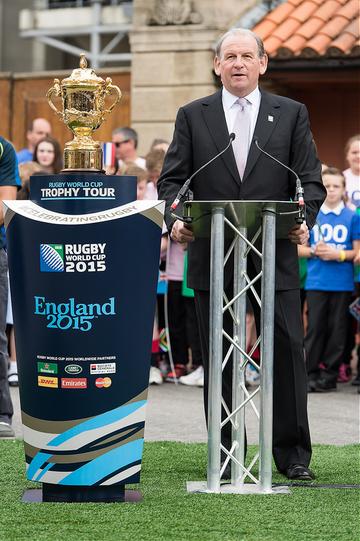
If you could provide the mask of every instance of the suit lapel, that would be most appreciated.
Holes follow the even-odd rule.
[[[209,132],[215,143],[218,152],[224,149],[229,139],[229,135],[222,103],[222,92],[221,90],[203,101],[203,116]],[[241,186],[241,182],[232,148],[230,148],[224,155],[220,157],[234,179]]]
[[[280,117],[281,112],[280,105],[276,97],[265,92],[261,92],[261,101],[257,120],[252,141],[249,152],[243,179],[243,183],[249,175],[261,153],[256,146],[254,142],[254,138],[258,137],[259,144],[262,148],[265,146],[273,131]]]

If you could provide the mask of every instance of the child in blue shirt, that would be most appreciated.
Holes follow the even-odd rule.
[[[335,168],[328,168],[323,171],[323,182],[327,192],[327,197],[320,210],[316,224],[310,233],[309,247],[299,246],[299,256],[308,258],[308,270],[305,286],[308,305],[308,326],[305,338],[305,345],[309,391],[327,391],[336,390],[338,369],[343,359],[347,329],[347,314],[354,285],[354,273],[353,262],[360,237],[359,217],[351,210],[344,205],[345,187],[345,179],[341,171]]]

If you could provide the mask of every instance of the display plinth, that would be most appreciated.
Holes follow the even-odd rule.
[[[66,494],[58,492],[59,487],[52,485],[51,494],[45,495],[45,488],[43,485],[43,489],[27,489],[24,493],[21,501],[25,503],[45,503],[43,502],[71,503],[138,503],[142,501],[142,495],[140,491],[134,490],[128,490],[121,486],[116,490],[108,490],[111,488],[107,486],[107,490],[100,494],[96,491],[92,492],[91,490],[80,487],[75,495],[69,489]]]
[[[158,201],[136,201],[96,212],[77,214],[55,212],[28,201],[7,201],[5,217],[7,232],[10,277],[18,359],[20,397],[27,473],[27,479],[44,483],[43,501],[124,501],[124,486],[140,480],[154,313],[164,204]]]

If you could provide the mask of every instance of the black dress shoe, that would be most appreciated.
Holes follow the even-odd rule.
[[[315,392],[316,392],[316,380],[308,380],[307,387],[308,393]]]
[[[337,390],[337,386],[336,381],[330,381],[322,378],[316,381],[316,391],[319,392],[328,392],[335,391]]]
[[[285,474],[289,480],[295,480],[310,480],[308,481],[315,479],[315,475],[314,474],[310,469],[305,466],[301,464],[293,464],[287,467]]]

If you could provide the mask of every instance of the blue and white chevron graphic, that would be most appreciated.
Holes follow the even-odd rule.
[[[55,244],[40,244],[40,272],[64,272],[64,262],[63,245]]]
[[[124,484],[128,482],[139,482],[144,441],[143,434],[145,418],[146,400],[138,400],[119,407],[83,421],[59,434],[41,434],[37,431],[23,425],[25,441],[35,449],[34,442],[41,436],[44,441],[43,447],[32,457],[27,460],[27,479],[53,484],[82,486]]]

